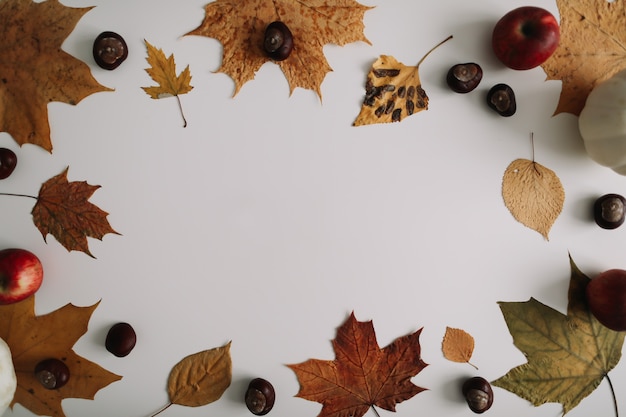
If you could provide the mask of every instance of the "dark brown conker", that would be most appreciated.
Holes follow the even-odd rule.
[[[15,153],[11,149],[5,148],[0,148],[0,180],[8,178],[14,170],[17,164],[17,157]]]
[[[106,31],[98,35],[94,41],[93,48],[93,56],[96,63],[103,69],[112,70],[118,67],[128,56],[128,48],[126,43],[122,36],[114,32]]]
[[[270,412],[273,407],[275,400],[275,392],[271,383],[264,379],[260,378],[256,378],[251,380],[245,394],[245,403],[250,412],[256,415],[264,415]]]
[[[35,376],[38,381],[44,388],[52,390],[60,388],[66,384],[70,377],[70,371],[66,364],[61,360],[54,358],[50,358],[40,361],[36,366],[34,372],[35,372]]]
[[[493,392],[491,386],[488,381],[481,377],[476,376],[466,380],[462,386],[462,393],[465,398],[470,409],[475,413],[482,413],[488,410],[493,405]]]
[[[597,199],[594,203],[593,211],[594,219],[598,226],[604,229],[615,229],[622,225],[626,217],[626,199],[622,196],[618,194],[605,194]]]
[[[293,36],[291,32],[285,23],[281,21],[273,21],[266,28],[264,35],[263,49],[270,58],[276,61],[281,61],[287,59],[291,53],[294,47]]]
[[[477,63],[463,63],[454,65],[450,68],[446,76],[446,81],[448,85],[454,92],[461,93],[467,93],[474,90],[479,84],[482,79],[483,73],[482,68]]]
[[[136,344],[136,334],[133,328],[129,323],[121,322],[113,325],[108,331],[105,342],[105,347],[109,352],[118,357],[125,357],[132,351]]]
[[[493,86],[489,91],[487,95],[487,103],[490,108],[499,114],[504,117],[509,117],[516,113],[516,101],[514,92],[511,87],[506,84],[501,83]]]

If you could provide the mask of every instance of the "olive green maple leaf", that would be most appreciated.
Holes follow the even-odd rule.
[[[585,289],[590,280],[586,275],[581,272],[570,257],[571,275],[568,296],[567,316],[541,303],[533,298],[525,302],[499,302],[500,306],[515,345],[528,357],[528,362],[510,370],[507,374],[493,382],[494,385],[505,389],[529,401],[536,406],[550,402],[557,402],[563,405],[563,415],[570,411],[595,390],[605,377],[611,383],[607,373],[619,363],[626,333],[612,331],[598,322],[588,309],[585,297]]]

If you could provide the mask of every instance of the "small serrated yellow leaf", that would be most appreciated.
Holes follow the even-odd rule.
[[[445,358],[454,362],[467,363],[476,368],[477,367],[469,362],[473,353],[475,344],[474,339],[470,334],[461,329],[446,327],[446,332],[443,339],[442,346],[442,350]]]

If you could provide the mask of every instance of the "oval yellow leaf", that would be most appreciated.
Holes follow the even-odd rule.
[[[196,407],[205,405],[218,400],[230,385],[232,378],[232,363],[230,355],[230,342],[224,346],[203,351],[187,356],[174,366],[169,376],[168,383],[168,392],[171,403],[186,406]]]
[[[473,337],[468,333],[461,329],[446,327],[446,332],[442,344],[442,350],[445,358],[454,362],[467,363],[477,368],[469,362],[472,356],[475,342]]]
[[[558,176],[551,170],[534,161],[523,159],[517,159],[508,166],[503,176],[502,195],[506,206],[516,220],[539,233],[547,240],[549,231],[560,214],[563,207],[565,196],[564,190]]]

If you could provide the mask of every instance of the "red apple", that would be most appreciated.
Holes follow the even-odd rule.
[[[589,309],[596,319],[605,326],[616,331],[626,331],[626,270],[618,269],[611,269],[600,274],[591,280],[586,287],[586,296]]]
[[[495,25],[492,36],[492,47],[495,54],[500,61],[508,67],[517,70],[526,70],[539,66],[549,58],[557,48],[560,37],[559,25],[555,17],[548,11],[539,7],[525,6],[514,9],[503,16]]]
[[[43,277],[43,269],[40,261],[37,256],[26,250],[13,248],[11,249],[5,249],[0,251],[0,305],[15,303],[24,299],[35,293],[40,288]]]

